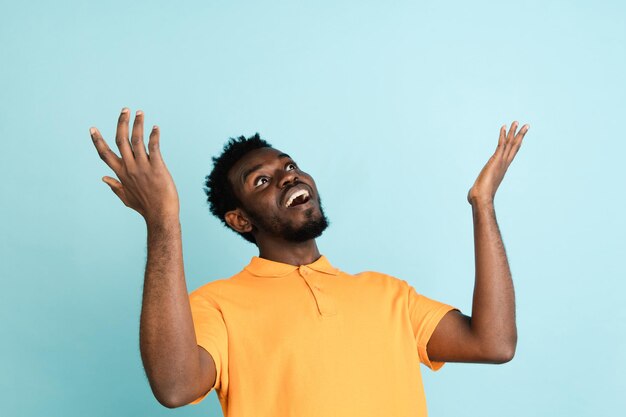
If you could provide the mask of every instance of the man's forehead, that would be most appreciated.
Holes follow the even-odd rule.
[[[230,179],[233,183],[237,183],[241,182],[244,176],[257,169],[259,169],[265,164],[273,162],[277,159],[290,158],[290,156],[280,150],[270,147],[263,147],[249,152],[240,159],[231,169],[229,175]]]

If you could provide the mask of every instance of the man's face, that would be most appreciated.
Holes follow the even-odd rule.
[[[235,164],[229,173],[229,179],[239,200],[243,204],[241,208],[250,220],[257,235],[266,234],[294,242],[302,242],[318,237],[328,227],[328,222],[323,212],[318,192],[313,178],[301,170],[290,156],[273,148],[262,148],[250,152]]]

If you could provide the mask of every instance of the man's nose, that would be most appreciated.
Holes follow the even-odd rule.
[[[283,175],[280,179],[279,183],[279,187],[282,189],[283,188],[290,183],[294,183],[298,181],[298,178],[295,172],[295,170],[290,170],[292,171],[287,171],[283,173]]]

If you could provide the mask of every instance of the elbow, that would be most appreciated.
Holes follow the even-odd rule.
[[[492,343],[483,349],[484,354],[485,362],[495,364],[503,364],[509,362],[514,358],[517,344],[516,338],[514,338],[510,341],[504,342],[500,341],[496,343]]]
[[[153,394],[156,400],[163,406],[170,409],[178,408],[186,405],[193,401],[192,395],[189,391],[188,387],[177,384],[167,384],[169,385],[162,384],[160,385],[151,380],[150,383]]]
[[[167,398],[164,398],[156,397],[157,401],[163,406],[169,409],[172,409],[179,408],[181,405],[175,401],[173,401]]]
[[[515,345],[511,345],[513,346],[509,346],[501,348],[491,356],[492,363],[497,364],[503,364],[509,362],[514,358],[515,352]]]
[[[158,402],[165,407],[171,409],[178,408],[188,404],[189,403],[184,396],[178,395],[175,393],[158,393],[154,392],[154,395]]]
[[[159,403],[165,407],[169,409],[173,409],[181,407],[185,405],[187,405],[186,404],[175,402],[176,401],[162,400],[158,399]]]
[[[195,398],[196,387],[191,381],[196,380],[192,377],[190,377],[188,372],[182,371],[176,373],[172,369],[152,367],[145,366],[145,369],[151,391],[156,400],[163,406],[169,409],[175,409],[186,405],[192,402]]]

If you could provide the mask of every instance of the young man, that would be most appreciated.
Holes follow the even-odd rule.
[[[211,211],[232,229],[257,246],[260,252],[238,275],[204,285],[188,296],[184,274],[177,190],[160,154],[158,126],[152,129],[146,151],[143,138],[143,112],[137,111],[129,141],[130,111],[124,107],[118,121],[116,141],[121,157],[112,152],[96,128],[89,131],[100,156],[119,178],[103,178],[124,204],[143,215],[148,229],[148,250],[140,328],[141,355],[152,390],[160,403],[171,408],[202,400],[215,387],[226,417],[253,416],[426,416],[426,408],[419,366],[420,362],[437,371],[445,362],[505,363],[513,358],[517,340],[513,288],[509,266],[496,221],[493,202],[495,194],[529,127],[513,122],[508,132],[505,125],[501,129],[497,148],[466,196],[473,209],[476,269],[472,316],[468,317],[452,307],[419,295],[406,281],[370,271],[352,276],[337,269],[320,253],[314,240],[328,227],[315,183],[290,157],[257,137],[230,139],[205,182]]]

